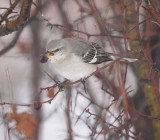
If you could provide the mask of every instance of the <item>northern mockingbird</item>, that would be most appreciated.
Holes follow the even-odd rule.
[[[56,72],[65,78],[69,80],[74,81],[82,79],[88,76],[92,73],[97,70],[97,64],[99,64],[103,62],[112,61],[120,57],[115,58],[114,54],[110,53],[104,51],[102,47],[95,43],[88,43],[83,40],[84,39],[78,38],[63,38],[65,39],[54,40],[49,42],[46,48],[46,52],[42,55],[41,60],[42,63],[49,61],[49,65],[52,66],[55,71]],[[124,60],[128,60],[126,61],[132,62],[136,61],[136,59],[128,58],[121,58]]]

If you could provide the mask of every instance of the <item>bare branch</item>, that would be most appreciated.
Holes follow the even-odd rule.
[[[19,16],[15,19],[13,20],[7,21],[7,19],[5,19],[10,13],[17,4],[19,0],[14,1],[17,2],[13,5],[12,5],[10,9],[6,12],[5,17],[4,15],[1,22],[5,20],[6,20],[6,24],[1,24],[0,27],[0,36],[3,36],[13,32],[23,27],[29,18],[30,14],[31,4],[32,6],[32,0],[23,0],[22,3],[22,4]]]

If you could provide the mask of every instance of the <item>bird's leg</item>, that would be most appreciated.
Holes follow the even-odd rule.
[[[87,79],[82,79],[84,78],[80,79],[80,80],[83,85],[85,93],[87,94],[85,82],[87,82],[85,80]]]

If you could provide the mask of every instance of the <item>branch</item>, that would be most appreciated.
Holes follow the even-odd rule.
[[[20,29],[16,34],[13,39],[8,46],[4,48],[1,50],[0,51],[0,56],[7,52],[14,47],[15,43],[16,44],[19,37],[22,31],[22,29]]]
[[[32,6],[32,0],[23,0],[22,2],[21,11],[20,9],[20,14],[16,19],[8,21],[6,21],[6,24],[1,24],[0,27],[0,36],[3,36],[8,35],[8,34],[13,32],[23,27],[29,18],[30,14],[31,4]],[[1,22],[4,21],[4,18],[6,18],[13,9],[16,5],[15,3],[18,1],[16,0],[14,4],[12,5],[11,5],[10,9],[6,12],[1,21]],[[8,19],[5,19],[5,21],[6,20]]]
[[[7,19],[8,15],[12,13],[14,9],[17,5],[19,2],[19,0],[14,0],[16,1],[12,4],[11,4],[10,8],[7,8],[7,9],[3,16],[1,16],[0,24]]]

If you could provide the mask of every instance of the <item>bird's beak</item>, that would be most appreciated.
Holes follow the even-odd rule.
[[[46,54],[47,53],[43,54],[40,56],[40,62],[42,63],[46,63],[48,60],[48,58]]]
[[[42,63],[46,63],[47,62],[49,58],[50,58],[55,54],[52,52],[48,52],[46,53],[42,55],[41,54],[40,62]]]

